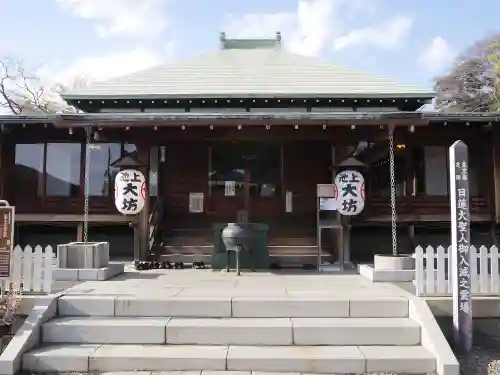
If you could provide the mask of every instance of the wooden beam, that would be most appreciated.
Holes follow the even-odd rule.
[[[492,144],[493,174],[493,178],[494,212],[494,218],[496,223],[500,223],[500,129],[494,127],[492,134]]]

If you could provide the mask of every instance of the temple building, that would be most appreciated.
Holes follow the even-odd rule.
[[[243,220],[268,225],[267,243],[273,263],[294,265],[315,264],[317,252],[317,184],[331,184],[340,165],[348,159],[362,165],[366,186],[365,207],[361,213],[351,218],[348,230],[350,255],[353,261],[364,261],[373,257],[374,252],[391,252],[391,206],[389,196],[391,177],[395,182],[398,244],[403,252],[411,252],[415,245],[449,243],[450,206],[449,202],[448,147],[459,138],[468,144],[470,155],[471,217],[474,238],[481,236],[481,245],[496,241],[495,229],[500,216],[500,131],[495,128],[500,116],[484,114],[456,114],[426,113],[418,110],[435,96],[433,92],[315,58],[287,52],[279,33],[273,39],[230,39],[221,33],[219,50],[170,65],[160,66],[64,93],[63,98],[81,112],[70,114],[1,117],[1,196],[16,207],[16,244],[55,244],[84,239],[84,207],[88,207],[88,240],[110,240],[112,257],[132,258],[135,243],[143,257],[153,254],[177,261],[208,260],[213,250],[213,228],[215,224]],[[131,167],[142,169],[148,180],[148,193],[143,212],[137,217],[126,217],[117,211],[114,200],[114,177],[120,169]],[[323,236],[324,259],[334,261],[339,252],[337,234],[333,231]],[[391,146],[395,156],[395,168],[389,167],[389,153]]]

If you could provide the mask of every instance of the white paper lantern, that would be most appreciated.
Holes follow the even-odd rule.
[[[144,205],[147,195],[146,179],[143,173],[137,170],[127,169],[128,170],[123,170],[118,173],[115,178],[115,206],[119,212],[125,215],[135,215],[141,212],[144,207]]]
[[[353,216],[362,212],[365,202],[365,184],[363,175],[359,172],[354,170],[346,170],[338,173],[335,179],[335,183],[338,189],[338,210],[340,214],[348,216]]]

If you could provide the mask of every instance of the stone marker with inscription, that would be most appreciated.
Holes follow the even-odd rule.
[[[469,197],[468,152],[467,146],[461,141],[457,141],[449,148],[449,156],[451,223],[451,245],[452,267],[451,271],[453,290],[453,315],[454,341],[457,349],[466,352],[470,351],[473,343],[470,266],[470,211],[469,207],[470,201]]]

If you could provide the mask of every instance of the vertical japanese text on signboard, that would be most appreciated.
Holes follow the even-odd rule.
[[[351,216],[359,214],[364,209],[365,193],[364,180],[363,176],[360,172],[352,170],[341,171],[336,177],[335,182],[339,191],[339,212],[343,215]]]
[[[468,315],[470,308],[470,287],[469,283],[470,277],[470,267],[468,259],[469,251],[469,233],[468,229],[470,224],[469,221],[469,193],[467,187],[468,184],[461,184],[459,183],[468,181],[468,169],[467,162],[458,160],[455,164],[455,178],[457,182],[457,247],[458,263],[459,301],[459,309]]]
[[[124,170],[119,172],[115,178],[115,205],[119,212],[125,215],[131,215],[138,214],[143,209],[146,196],[146,183],[144,175],[140,171],[134,170]]]

